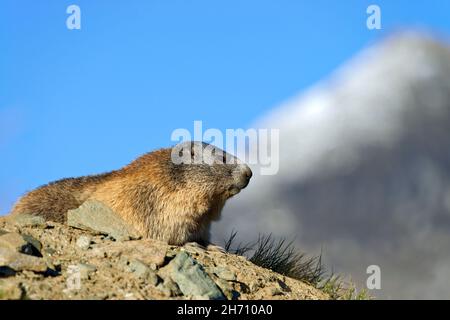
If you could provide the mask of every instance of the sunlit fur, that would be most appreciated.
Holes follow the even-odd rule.
[[[224,163],[223,151],[217,148],[214,154],[205,157],[208,163],[187,163],[175,164],[171,157],[172,148],[166,148],[145,154],[121,169],[104,174],[59,180],[40,187],[24,195],[15,205],[11,214],[25,213],[39,215],[49,220],[65,223],[68,210],[78,208],[85,200],[92,199],[100,201],[111,208],[145,237],[162,240],[177,245],[193,241],[205,244],[209,243],[209,231],[211,222],[218,219],[226,200],[247,186],[252,174],[248,166],[230,154],[226,154],[228,161]],[[208,144],[197,142],[183,144],[190,153],[190,158],[195,160]]]

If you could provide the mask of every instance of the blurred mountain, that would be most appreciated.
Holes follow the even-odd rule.
[[[243,241],[252,240],[260,233],[272,233],[278,236],[295,236],[301,250],[310,253],[319,253],[322,247],[327,264],[333,266],[335,272],[351,275],[353,280],[364,286],[367,278],[366,267],[375,264],[381,267],[381,290],[375,290],[370,293],[383,298],[450,298],[450,283],[448,276],[450,269],[450,210],[450,49],[444,42],[422,33],[401,33],[393,36],[364,51],[341,68],[327,80],[281,106],[260,120],[254,127],[280,129],[280,171],[274,176],[261,176],[257,166],[253,167],[255,175],[248,188],[229,203],[223,213],[222,221],[214,226],[215,241],[220,242],[235,228]]]

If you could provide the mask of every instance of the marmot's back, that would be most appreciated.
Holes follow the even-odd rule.
[[[32,214],[41,216],[46,219],[62,223],[66,221],[66,215],[68,210],[75,209],[79,207],[90,195],[95,190],[97,185],[108,179],[114,173],[106,173],[97,175],[87,176],[76,178],[68,178],[55,181],[31,191],[26,194],[16,203],[10,214]]]

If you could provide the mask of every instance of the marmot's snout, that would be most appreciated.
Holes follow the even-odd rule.
[[[248,184],[252,176],[252,172],[248,165],[244,164],[240,165],[240,173],[241,177],[240,178],[242,187],[241,188],[241,189],[245,188]]]
[[[252,176],[252,172],[248,165],[244,164],[239,164],[234,171],[233,174],[235,182],[235,185],[231,187],[231,191],[233,195],[239,193],[239,191],[247,187]]]

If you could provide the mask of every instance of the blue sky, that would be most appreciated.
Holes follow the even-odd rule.
[[[450,34],[450,2],[442,0],[414,1],[399,0],[379,1],[350,0],[342,1],[262,1],[210,1],[153,0],[131,1],[102,1],[96,0],[48,1],[0,0],[0,213],[7,212],[18,196],[27,190],[59,178],[103,172],[123,166],[139,155],[156,148],[171,145],[170,136],[175,128],[192,128],[194,120],[202,120],[205,127],[221,129],[247,127],[256,118],[288,98],[323,78],[362,48],[391,32],[406,26],[427,27],[444,34]],[[366,7],[371,4],[380,5],[382,12],[382,31],[371,31],[366,28]],[[66,9],[71,3],[81,7],[81,30],[67,30],[66,25]]]

